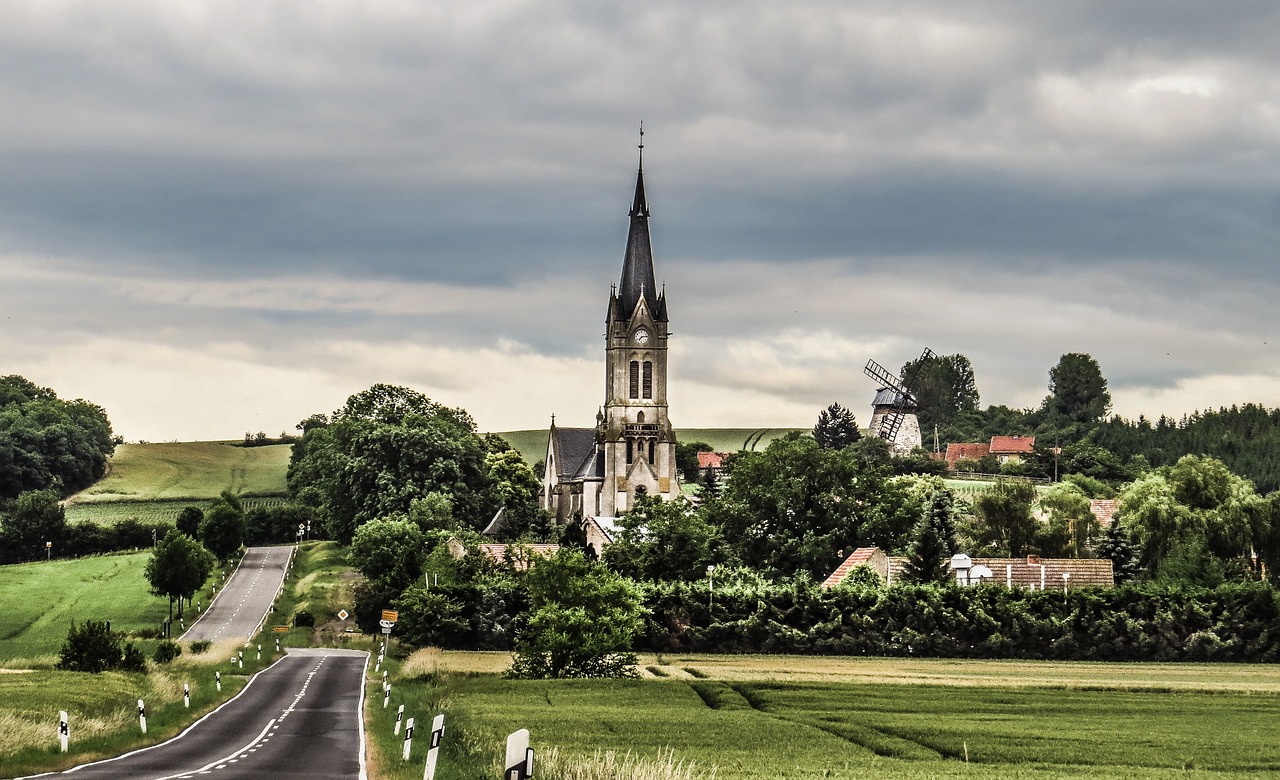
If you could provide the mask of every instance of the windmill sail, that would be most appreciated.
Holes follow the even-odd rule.
[[[869,360],[864,368],[864,373],[881,384],[884,389],[894,391],[894,403],[885,413],[878,431],[879,436],[892,444],[896,441],[898,433],[909,410],[917,404],[911,389],[920,370],[928,359],[934,357],[934,353],[926,347],[919,360],[912,366],[912,370],[904,375],[901,380],[874,360]]]

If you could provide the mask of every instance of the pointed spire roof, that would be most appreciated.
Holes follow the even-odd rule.
[[[648,225],[649,209],[645,195],[642,160],[643,148],[643,129],[641,129],[640,158],[636,187],[630,214],[630,225],[620,284],[617,293],[619,306],[615,316],[629,320],[642,296],[650,312],[657,320],[665,319],[665,306],[655,280],[651,243]]]

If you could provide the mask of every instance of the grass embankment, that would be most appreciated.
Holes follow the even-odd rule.
[[[446,713],[446,736],[439,777],[452,780],[492,777],[504,736],[518,728],[528,728],[542,757],[556,749],[556,764],[577,763],[578,770],[566,772],[542,763],[542,777],[708,777],[763,778],[863,777],[900,778],[1072,778],[1255,777],[1280,770],[1280,748],[1273,739],[1280,671],[1256,666],[1207,665],[1097,664],[774,657],[663,656],[641,659],[656,678],[627,681],[509,681],[490,671],[501,664],[502,654],[459,654],[424,651],[394,670],[391,706],[381,710],[380,681],[370,679],[370,735],[382,778],[420,777],[425,744],[407,765],[399,760],[400,740],[391,734],[398,704],[418,720],[415,747],[436,711]],[[611,773],[601,767],[626,757],[643,765],[641,772]],[[461,671],[476,662],[485,672]]]
[[[314,637],[312,630],[291,628],[286,634],[273,631],[274,625],[285,625],[300,608],[322,617],[342,600],[349,579],[344,559],[333,543],[304,543],[287,578],[283,594],[259,635],[246,647],[237,641],[220,642],[199,655],[185,642],[183,654],[170,665],[152,666],[149,674],[106,673],[98,675],[53,670],[53,655],[6,662],[13,669],[0,672],[0,778],[65,768],[164,741],[240,690],[251,675],[279,659],[274,640],[280,639],[282,647],[311,645]],[[71,728],[71,752],[63,757],[58,751],[56,732],[58,710],[69,711]],[[67,631],[60,627],[33,627],[30,637],[43,646],[59,647]],[[75,569],[118,558],[147,558],[141,554],[61,562],[71,575]],[[148,736],[141,736],[135,711],[138,697],[147,701]],[[182,683],[189,683],[193,700],[190,711],[182,703]],[[222,581],[217,573],[197,597],[207,606],[213,581]],[[139,641],[150,657],[155,641]],[[0,585],[10,570],[21,567],[0,567]],[[244,668],[240,667],[233,654],[244,650]],[[221,672],[222,692],[216,691],[215,672]],[[161,615],[167,614],[167,600],[160,599]],[[136,580],[144,585],[139,564]],[[259,660],[255,645],[261,645],[263,655]],[[122,627],[113,619],[113,630]],[[105,615],[88,613],[97,619]]]
[[[710,445],[715,451],[734,452],[744,449],[762,450],[773,440],[793,431],[806,429],[778,428],[770,429],[730,428],[694,428],[676,430],[677,439],[682,442],[702,441]],[[497,434],[509,443],[530,465],[545,459],[548,429],[529,430],[502,432]]]
[[[109,472],[106,477],[70,499],[71,504],[92,503],[168,501],[215,498],[224,491],[247,496],[281,496],[286,490],[285,479],[292,445],[273,445],[248,448],[209,442],[188,442],[184,443],[130,444],[118,446],[109,463]]]

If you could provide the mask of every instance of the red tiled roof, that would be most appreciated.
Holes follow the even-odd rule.
[[[698,467],[701,469],[714,468],[718,469],[722,467],[722,462],[725,457],[732,453],[702,451],[697,453],[698,461]]]
[[[1117,508],[1117,501],[1110,499],[1090,499],[1090,509],[1102,527],[1106,528],[1112,524],[1114,514]]]
[[[986,443],[948,443],[945,458],[949,466],[954,468],[956,462],[962,459],[971,459],[978,460],[990,453],[990,445]]]
[[[993,436],[989,446],[990,454],[1022,454],[1032,452],[1035,442],[1035,436]]]
[[[522,571],[528,569],[531,556],[550,557],[559,552],[560,544],[503,544],[489,543],[478,545],[480,551],[491,559],[499,563],[503,563],[507,561],[509,550],[512,566],[517,570]]]
[[[858,548],[840,564],[837,568],[820,586],[825,589],[833,587],[841,583],[851,572],[856,566],[867,564],[879,548],[869,547]]]

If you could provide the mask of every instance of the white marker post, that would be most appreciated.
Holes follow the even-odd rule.
[[[137,702],[141,732],[145,735],[147,732],[147,727],[144,700],[140,698]]]
[[[280,640],[277,638],[275,641],[275,646],[276,644],[275,650],[277,653],[281,651],[280,644]]]
[[[384,683],[384,698],[383,709],[387,709],[389,702],[390,695],[391,691],[391,687],[389,683]]]
[[[405,735],[403,746],[403,752],[402,757],[404,761],[409,761],[411,750],[411,745],[414,727],[414,718],[410,717],[406,722]]]
[[[184,694],[184,704],[187,709],[191,708],[190,707],[190,697],[189,684],[184,682],[183,686]]]
[[[68,752],[69,736],[68,712],[64,711],[60,711],[59,737],[61,752],[64,753]]]
[[[239,669],[243,669],[244,665],[243,654],[242,650],[238,652],[237,657],[238,661]]]
[[[434,780],[438,755],[444,731],[444,714],[437,714],[433,719],[429,750],[428,750],[424,775],[424,780]]]
[[[221,678],[220,671],[215,671],[215,676],[216,686],[217,692],[221,692],[222,688],[221,683]]]
[[[257,646],[257,660],[260,661],[261,659],[261,646],[259,643]]]
[[[506,746],[506,758],[504,764],[506,768],[503,776],[504,780],[528,780],[531,776],[533,757],[533,751],[529,746],[529,730],[521,729],[508,736]]]
[[[398,736],[400,733],[402,721],[404,713],[404,705],[399,705],[393,734]]]

